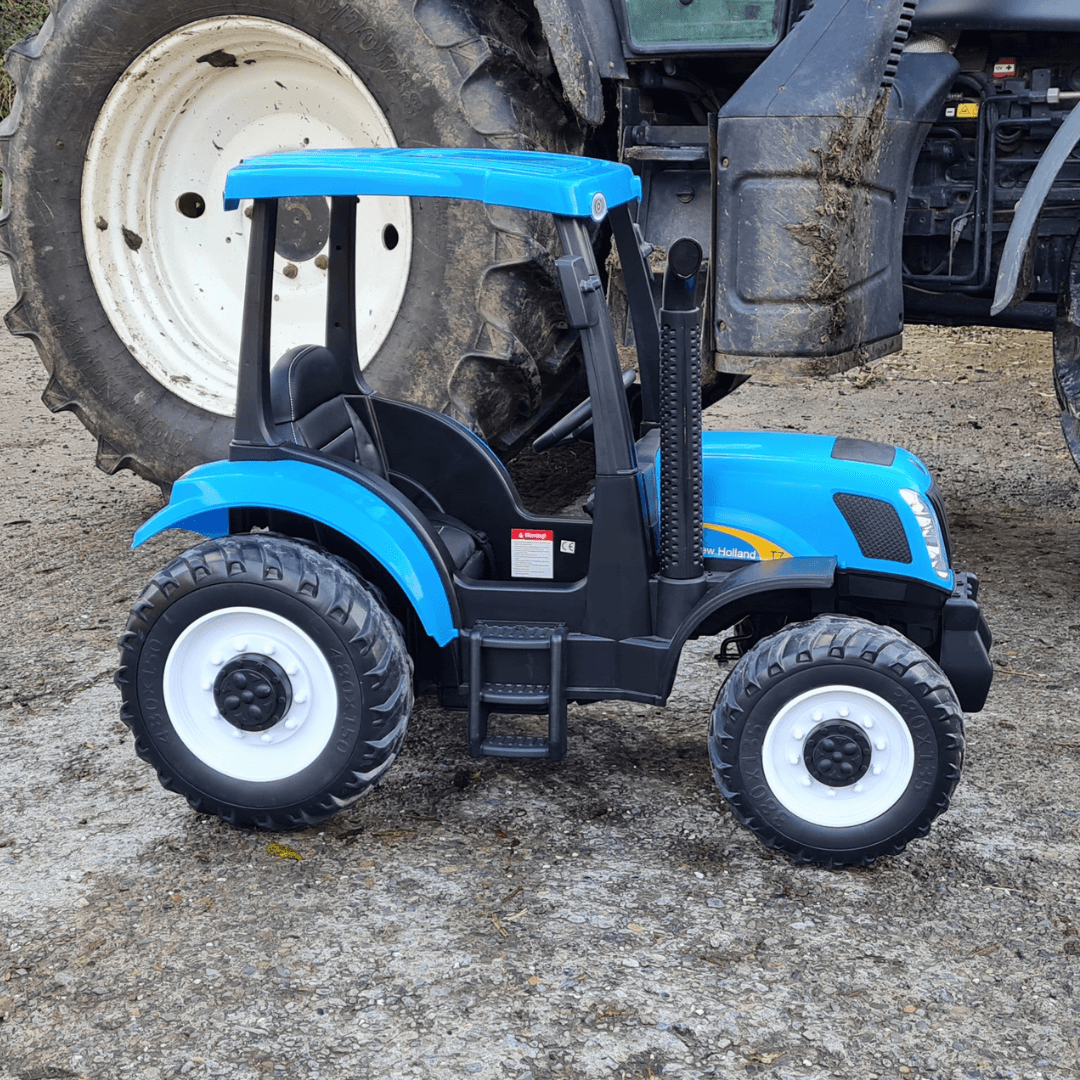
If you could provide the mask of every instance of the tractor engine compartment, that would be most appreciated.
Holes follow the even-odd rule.
[[[1074,43],[1056,34],[965,34],[954,51],[962,70],[919,154],[905,217],[903,250],[905,297],[909,320],[951,324],[970,320],[970,309],[984,310],[987,317],[1002,251],[1018,204],[1046,148],[1071,110],[1080,100],[1080,71]],[[1057,313],[1057,297],[1063,292],[1080,223],[1076,213],[1080,200],[1080,157],[1075,150],[1055,181],[1037,228],[1030,298],[998,317],[997,323],[1022,328],[1051,329]]]

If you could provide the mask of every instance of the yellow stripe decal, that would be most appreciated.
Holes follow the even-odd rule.
[[[704,529],[728,535],[751,547],[761,561],[768,561],[791,558],[791,554],[777,544],[764,538],[749,532],[726,526],[704,523]],[[739,557],[726,554],[721,557]]]

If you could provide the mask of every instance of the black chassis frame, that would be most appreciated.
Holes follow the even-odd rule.
[[[799,558],[748,565],[724,572],[707,571],[692,549],[701,529],[700,506],[682,505],[680,564],[691,568],[677,578],[666,574],[642,513],[635,436],[613,332],[587,227],[575,218],[555,218],[564,253],[557,263],[569,323],[581,336],[592,406],[596,459],[594,505],[590,516],[538,516],[525,509],[504,466],[481,440],[444,414],[374,395],[365,384],[357,362],[355,315],[355,196],[332,199],[325,344],[356,381],[356,404],[379,440],[388,465],[389,482],[345,460],[284,441],[274,432],[269,383],[276,200],[255,200],[247,271],[235,429],[229,460],[297,460],[333,470],[384,499],[419,536],[442,578],[460,636],[443,650],[425,634],[409,602],[381,566],[349,538],[310,519],[251,506],[230,511],[230,532],[239,533],[262,527],[310,541],[352,562],[381,591],[406,631],[420,686],[437,686],[444,706],[470,709],[470,750],[519,756],[511,746],[481,748],[488,711],[563,713],[562,742],[541,753],[518,746],[525,756],[561,757],[565,749],[565,704],[615,698],[663,705],[670,691],[684,642],[763,616],[771,626],[833,612],[865,616],[898,628],[944,665],[967,711],[981,709],[989,685],[988,632],[977,605],[977,578],[959,574],[953,595],[900,577],[838,572],[834,558]],[[550,530],[573,543],[574,553],[557,555],[554,581],[510,580],[507,544],[491,544],[494,564],[491,580],[458,575],[426,512],[452,515],[495,539],[515,528]],[[638,349],[642,399],[642,435],[661,427],[661,330],[645,245],[628,205],[610,210],[611,225],[625,272]],[[510,694],[503,709],[480,702],[481,653],[485,685],[549,688],[549,695]],[[523,627],[534,629],[542,644],[519,641]],[[673,358],[684,370],[701,371],[683,355]]]

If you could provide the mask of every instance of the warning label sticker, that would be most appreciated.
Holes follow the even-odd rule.
[[[554,531],[543,530],[511,529],[511,575],[517,578],[554,579]]]

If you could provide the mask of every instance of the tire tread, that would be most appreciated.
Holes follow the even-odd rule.
[[[789,856],[795,863],[815,863],[826,867],[869,866],[878,856],[902,852],[910,840],[927,835],[934,819],[947,810],[960,775],[964,748],[963,717],[953,689],[943,671],[920,648],[890,629],[855,617],[833,615],[791,625],[755,646],[736,664],[720,688],[710,722],[709,747],[714,778],[734,817],[767,847]],[[899,837],[892,837],[865,850],[835,851],[794,842],[756,812],[754,802],[736,781],[739,741],[733,731],[741,731],[750,705],[767,682],[827,659],[846,660],[854,657],[871,667],[887,667],[904,682],[910,692],[920,694],[937,733],[939,748],[947,753],[939,768],[938,790],[923,812]]]
[[[37,130],[39,115],[49,110],[40,93],[28,93],[41,64],[49,65],[49,80],[65,77],[55,53],[66,37],[85,33],[83,11],[63,0],[51,0],[51,13],[40,30],[9,49],[7,69],[17,88],[12,110],[0,127],[0,164],[9,193],[24,192],[26,197],[5,198],[0,217],[0,249],[11,265],[17,298],[4,319],[11,333],[33,339],[49,377],[42,401],[54,412],[71,411],[97,441],[96,464],[109,475],[126,468],[166,489],[190,466],[222,455],[221,426],[195,406],[177,406],[164,439],[155,439],[139,429],[154,422],[154,415],[116,406],[109,392],[92,386],[82,374],[87,367],[109,372],[122,358],[99,346],[95,355],[69,355],[56,313],[67,308],[55,300],[34,244],[28,193],[35,189],[34,150],[50,134]],[[479,273],[470,327],[442,372],[427,373],[428,361],[409,379],[393,380],[403,394],[413,387],[420,400],[446,410],[484,436],[500,454],[512,454],[575,384],[578,364],[550,372],[542,361],[553,352],[562,317],[554,271],[555,234],[545,215],[487,210],[486,250],[471,257],[467,271]],[[457,72],[449,93],[477,146],[581,152],[584,137],[551,72],[500,23],[522,17],[445,0],[404,3],[402,17],[415,20],[418,36],[444,57],[445,73]],[[222,12],[235,12],[236,3],[222,1]]]
[[[368,792],[398,755],[405,737],[412,706],[412,665],[395,619],[345,562],[300,542],[267,534],[208,541],[176,557],[153,578],[133,607],[120,642],[120,661],[114,680],[122,695],[121,720],[135,732],[135,753],[154,767],[162,787],[185,796],[195,811],[215,815],[230,824],[273,830],[289,829],[319,822]],[[138,668],[140,653],[150,631],[175,597],[185,596],[198,589],[235,580],[234,566],[243,564],[248,582],[265,584],[264,569],[271,559],[281,569],[281,580],[273,584],[276,591],[307,599],[307,606],[316,607],[325,615],[336,608],[349,611],[348,647],[361,682],[366,722],[349,762],[329,789],[309,794],[296,803],[270,809],[239,806],[200,791],[184,780],[143,730],[139,701]],[[374,767],[359,768],[357,762],[375,757]],[[315,584],[315,596],[303,587]]]

